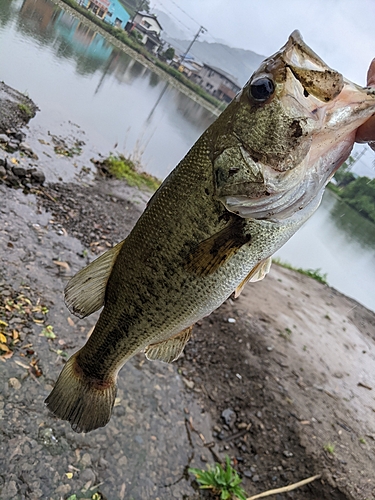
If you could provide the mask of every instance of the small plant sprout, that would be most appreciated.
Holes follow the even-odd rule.
[[[328,444],[324,445],[324,450],[328,453],[332,455],[334,454],[335,448],[334,444],[330,443],[326,443]]]
[[[217,463],[213,466],[209,466],[207,471],[195,468],[189,468],[189,472],[195,475],[197,481],[202,489],[211,489],[213,493],[220,496],[220,500],[246,500],[246,493],[240,485],[242,480],[238,474],[230,464],[230,459],[227,455],[226,460],[226,465],[225,470],[222,465]]]
[[[362,444],[366,444],[366,440],[363,438],[365,437],[361,437],[359,440],[360,443]]]

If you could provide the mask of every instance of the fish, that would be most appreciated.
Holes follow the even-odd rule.
[[[267,275],[273,254],[303,225],[319,206],[325,186],[349,155],[354,144],[356,129],[375,113],[375,91],[352,83],[327,65],[303,40],[296,30],[280,50],[262,62],[243,88],[211,126],[205,131],[155,193],[129,235],[74,276],[65,288],[65,302],[71,312],[83,318],[104,307],[87,343],[68,360],[45,402],[48,409],[57,417],[68,421],[75,432],[88,432],[106,425],[110,419],[116,395],[116,382],[120,368],[137,353],[143,351],[148,359],[171,363],[179,357],[190,337],[193,325],[218,307],[234,293],[238,295],[246,283],[258,281]]]

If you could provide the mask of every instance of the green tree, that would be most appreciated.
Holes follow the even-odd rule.
[[[341,196],[347,203],[367,218],[375,222],[375,180],[367,177],[359,177],[344,188]]]
[[[335,181],[336,180],[338,187],[343,187],[355,180],[355,177],[350,170],[353,164],[355,163],[356,159],[352,156],[350,156],[347,161],[343,163],[343,164],[337,171],[334,176]]]
[[[165,59],[170,60],[172,60],[173,59],[175,55],[175,51],[173,47],[169,47],[164,53],[163,56],[164,54]]]

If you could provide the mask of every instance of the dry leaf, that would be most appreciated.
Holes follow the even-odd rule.
[[[67,262],[59,261],[53,261],[55,265],[56,265],[66,270],[67,271],[71,270],[70,269],[70,267],[68,263]]]
[[[69,317],[67,318],[68,324],[72,327],[76,326],[75,325],[74,321]]]
[[[3,344],[4,343],[0,343],[0,350],[1,350],[5,352],[9,352],[10,350],[7,345]]]
[[[0,343],[4,343],[4,345],[7,341],[7,340],[6,336],[2,333],[0,333]]]

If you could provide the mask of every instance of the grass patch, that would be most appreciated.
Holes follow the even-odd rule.
[[[127,158],[122,155],[117,156],[111,155],[100,164],[100,167],[104,175],[108,175],[116,178],[126,180],[129,186],[141,188],[145,187],[153,191],[157,190],[161,183],[161,181],[155,177],[147,173],[138,171],[133,161],[129,158]]]
[[[326,443],[328,444],[324,445],[324,450],[331,455],[333,455],[335,450],[335,448],[334,444],[330,443]]]
[[[19,103],[18,106],[19,110],[29,118],[32,118],[34,115],[32,110],[30,106],[26,103]]]
[[[226,465],[225,469],[221,464],[216,463],[214,466],[208,466],[208,469],[205,471],[201,469],[193,468],[189,468],[189,472],[195,475],[197,481],[202,489],[209,489],[222,500],[232,500],[230,499],[246,500],[247,496],[245,491],[240,485],[242,480],[236,471],[230,464],[230,460],[228,456],[226,458]]]
[[[289,269],[300,273],[301,274],[308,276],[323,284],[328,284],[327,279],[327,273],[321,273],[321,269],[320,268],[313,270],[315,269],[304,269],[295,267],[288,263],[282,261],[278,258],[273,258],[272,261],[278,265],[287,269]]]

